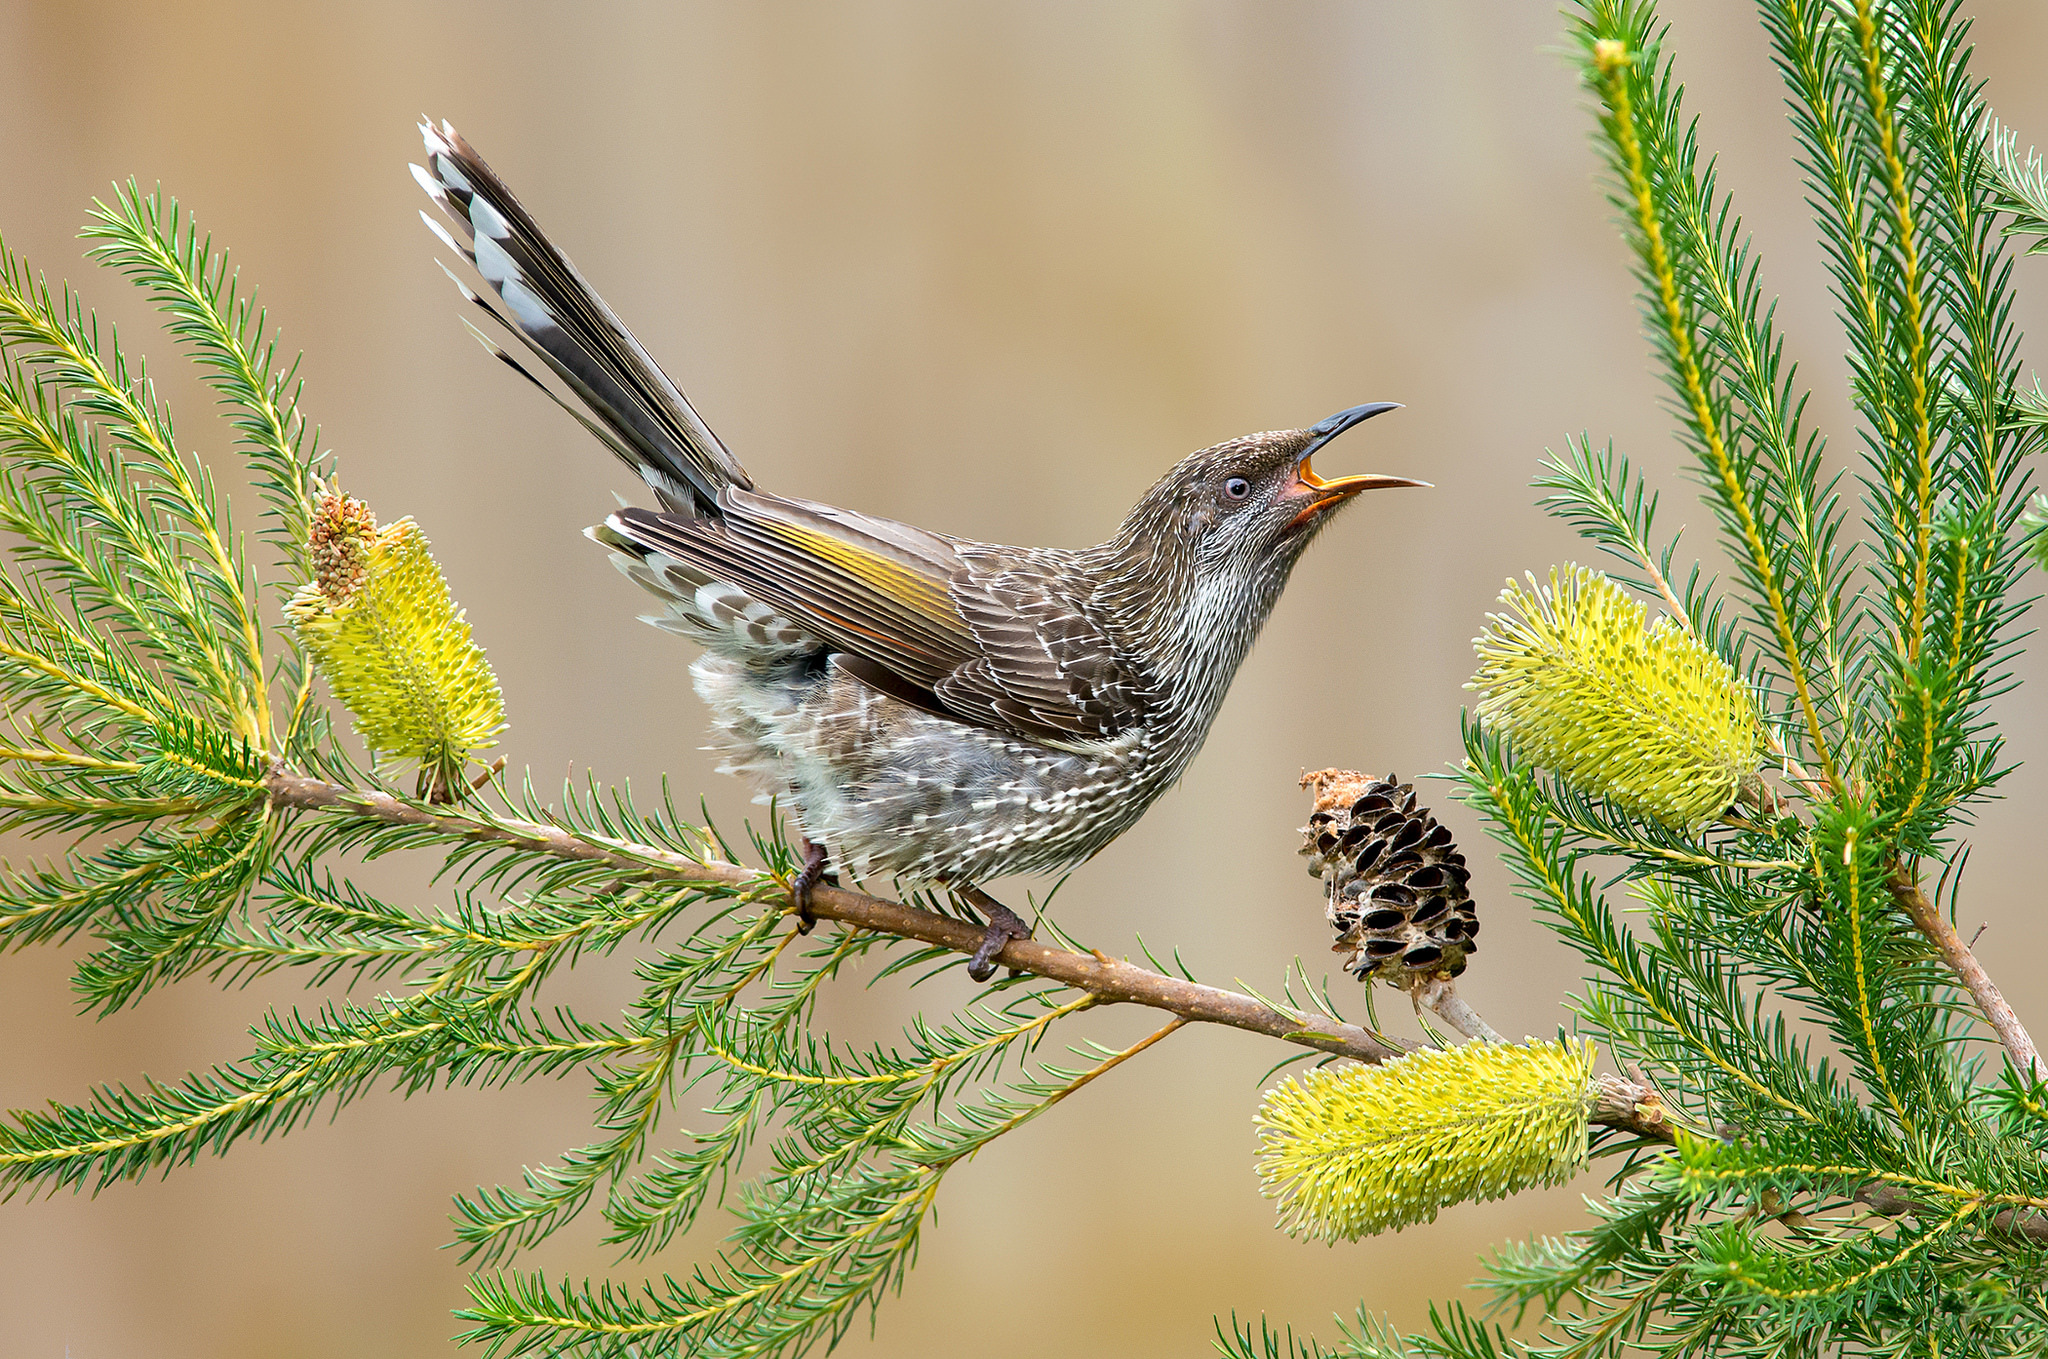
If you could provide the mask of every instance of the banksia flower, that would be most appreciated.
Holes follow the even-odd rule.
[[[1482,665],[1468,686],[1482,692],[1476,712],[1487,725],[1509,737],[1517,755],[1632,813],[1678,828],[1693,828],[1714,818],[1732,803],[1761,760],[1761,726],[1750,695],[1726,661],[1673,620],[1664,617],[1645,630],[1645,607],[1600,573],[1574,565],[1552,570],[1549,587],[1511,582],[1499,599],[1509,612],[1489,615],[1492,627],[1474,643]]]
[[[1586,1159],[1589,1118],[1596,1102],[1591,1044],[1545,1042],[1520,1045],[1469,1043],[1445,1050],[1423,1049],[1379,1065],[1351,1064],[1315,1069],[1269,1090],[1259,1111],[1261,1192],[1279,1201],[1280,1225],[1291,1235],[1336,1242],[1434,1220],[1440,1208],[1472,1199],[1492,1199],[1569,1180]]]
[[[1324,880],[1327,896],[1327,918],[1338,935],[1332,951],[1350,954],[1343,967],[1363,980],[1378,976],[1403,987],[1424,976],[1462,974],[1469,954],[1476,951],[1477,911],[1467,889],[1470,874],[1449,830],[1418,804],[1414,788],[1392,776],[1377,780],[1354,771],[1324,770],[1304,775],[1302,785],[1314,789],[1315,800],[1300,852],[1310,860],[1310,873]]]
[[[317,505],[308,548],[316,575],[287,602],[286,613],[335,693],[355,718],[356,729],[377,755],[418,762],[419,794],[435,801],[452,800],[460,773],[472,752],[488,747],[505,722],[499,686],[417,525],[409,518],[378,528],[366,504],[329,492]]]

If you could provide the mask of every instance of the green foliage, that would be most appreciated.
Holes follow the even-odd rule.
[[[97,243],[89,256],[121,272],[142,288],[166,317],[166,329],[192,359],[227,407],[269,522],[262,535],[278,549],[281,562],[297,578],[305,578],[310,506],[309,487],[319,466],[317,430],[309,434],[296,405],[302,389],[296,360],[280,368],[274,342],[265,337],[266,315],[240,289],[239,275],[229,269],[226,253],[213,254],[210,236],[201,236],[176,203],[155,192],[144,196],[133,182],[117,187],[115,205],[98,204],[81,237]]]
[[[2048,496],[2037,496],[2020,519],[2020,529],[2028,535],[2029,552],[2037,564],[2048,566],[2048,535],[2042,531],[2048,528]]]
[[[913,985],[950,973],[964,955],[839,923],[801,935],[787,913],[793,854],[778,837],[754,839],[752,871],[713,830],[594,781],[547,806],[526,781],[475,794],[454,776],[503,723],[498,689],[414,523],[385,525],[336,493],[299,415],[296,365],[277,362],[261,313],[175,203],[129,185],[86,228],[97,258],[140,284],[229,410],[283,575],[263,586],[208,470],[183,453],[147,379],[67,290],[53,293],[0,246],[0,528],[14,541],[0,577],[0,694],[13,735],[0,748],[0,826],[66,838],[49,862],[0,877],[0,948],[90,935],[99,945],[77,968],[78,993],[100,1011],[132,1004],[158,984],[200,973],[229,986],[277,970],[391,987],[368,1002],[331,1001],[261,1018],[248,1056],[175,1081],[116,1084],[0,1122],[0,1194],[104,1188],[289,1131],[378,1087],[411,1093],[587,1072],[598,1100],[592,1139],[511,1184],[457,1199],[455,1241],[478,1266],[465,1336],[489,1354],[776,1355],[833,1343],[901,1281],[947,1170],[1180,1025],[1117,1052],[1076,1040],[1074,1061],[1041,1056],[1044,1038],[1096,997],[1036,978],[1004,981],[948,1016],[914,1019],[897,1042],[853,1048],[812,1027],[818,994],[859,963],[867,981]],[[547,1279],[510,1268],[513,1257],[589,1213],[628,1259],[667,1252],[713,1206],[733,1211],[727,1248],[691,1271],[638,1287]],[[558,970],[631,946],[639,993],[620,1015],[600,1023],[542,997]],[[404,909],[348,881],[346,864],[417,851],[437,865],[443,903]],[[314,691],[310,652],[372,752],[419,762],[424,777],[411,794],[361,769]]]
[[[1475,644],[1482,664],[1469,687],[1482,691],[1477,713],[1490,727],[1512,738],[1520,755],[1597,794],[1616,807],[1677,828],[1696,827],[1725,811],[1754,774],[1761,757],[1759,720],[1749,695],[1725,660],[1673,618],[1662,618],[1645,631],[1645,608],[1598,572],[1575,566],[1552,570],[1549,585],[1510,583],[1499,599],[1507,613],[1489,616],[1491,627]]]
[[[1498,1251],[1483,1279],[1499,1308],[1543,1315],[1517,1349],[1533,1356],[2006,1354],[2048,1350],[2048,1084],[2010,1025],[1993,1057],[1972,1014],[1998,1012],[1953,926],[1969,817],[2006,770],[1989,704],[2011,686],[2028,566],[2043,538],[2024,459],[2044,445],[2048,399],[2019,383],[2006,241],[2048,234],[2038,158],[2020,161],[1968,73],[1967,26],[1943,0],[1762,0],[1847,344],[1860,458],[1831,471],[1748,242],[1690,120],[1654,9],[1635,0],[1588,0],[1570,22],[1660,373],[1731,569],[1725,581],[1686,568],[1630,461],[1580,438],[1542,468],[1543,503],[1613,560],[1614,578],[1578,571],[1495,629],[1457,778],[1538,917],[1584,962],[1572,1038],[1554,1046],[1423,1052],[1381,1069],[1326,1067],[1270,1096],[1267,1170],[1293,1224],[1332,1237],[1427,1219],[1442,1204],[1556,1179],[1589,1154],[1620,1159],[1579,1229]],[[494,685],[409,520],[376,535],[365,511],[322,538],[313,495],[331,480],[253,298],[172,201],[127,186],[86,228],[97,258],[139,283],[228,410],[280,573],[262,582],[208,470],[183,453],[145,375],[66,290],[53,291],[0,248],[0,651],[0,827],[60,838],[46,862],[0,872],[0,948],[90,936],[77,991],[102,1012],[195,973],[229,985],[282,968],[391,989],[262,1018],[249,1056],[176,1081],[113,1086],[0,1123],[0,1193],[102,1188],[292,1129],[377,1087],[413,1093],[585,1072],[597,1098],[590,1141],[455,1205],[456,1242],[477,1268],[463,1337],[490,1355],[783,1355],[834,1343],[902,1280],[948,1169],[1165,1036],[1049,1061],[1041,1044],[1098,998],[1037,977],[1015,977],[883,1044],[852,1045],[814,1026],[817,997],[851,968],[911,988],[964,961],[946,949],[840,923],[798,934],[787,912],[794,857],[775,832],[753,841],[750,870],[712,828],[593,781],[546,805],[525,779],[471,792],[454,775],[502,720]],[[1450,1305],[1405,1337],[1362,1311],[1332,1348],[1264,1325],[1218,1327],[1218,1351],[1242,1359],[1504,1356],[1506,1325]],[[591,1213],[628,1260],[671,1252],[714,1206],[734,1218],[722,1252],[639,1285],[544,1278],[515,1267],[517,1255]],[[1591,1041],[1656,1083],[1665,1141],[1587,1124]],[[600,1022],[544,995],[559,971],[629,947],[636,997]],[[348,863],[404,851],[436,865],[440,903],[400,908],[347,880]],[[371,749],[428,767],[413,795],[362,769],[318,696],[302,645],[316,652]],[[352,626],[395,609],[411,627],[337,647]],[[438,647],[431,702],[406,667]],[[1320,1017],[1266,1001],[1262,1029]],[[1654,626],[1624,588],[1662,604]]]
[[[2016,153],[2017,134],[1992,120],[1987,136],[1992,210],[2008,217],[2002,229],[2002,235],[2034,238],[2024,253],[2033,254],[2048,252],[2048,170],[2039,154],[2030,147],[2023,162]]]
[[[1587,0],[1571,22],[1624,235],[1633,249],[1647,334],[1733,576],[1720,584],[1681,569],[1639,473],[1620,454],[1574,439],[1537,479],[1544,505],[1615,559],[1622,583],[1663,603],[1658,636],[1684,661],[1624,662],[1641,625],[1578,618],[1588,594],[1624,612],[1640,608],[1591,573],[1512,601],[1522,613],[1482,639],[1481,701],[1457,778],[1502,845],[1521,894],[1586,966],[1575,1019],[1625,1066],[1654,1073],[1677,1140],[1665,1150],[1596,1136],[1594,1152],[1625,1157],[1589,1227],[1500,1251],[1483,1281],[1503,1308],[1541,1310],[1542,1327],[1516,1344],[1532,1356],[2010,1354],[2048,1350],[2048,1104],[2021,1035],[1987,1066],[1970,1013],[1991,1006],[1952,926],[1969,814],[2005,771],[1988,703],[2007,689],[2025,596],[2019,577],[2041,541],[2024,457],[2041,446],[2040,390],[2020,387],[2004,239],[2048,233],[2039,158],[2019,162],[1968,73],[1967,22],[1941,0],[1764,0],[1761,5],[1847,342],[1862,451],[1855,496],[1826,467],[1753,253],[1691,120],[1653,7],[1635,0]],[[1757,696],[1768,776],[1731,805],[1728,782],[1667,740],[1671,726],[1699,730],[1708,672]],[[1247,1329],[1218,1347],[1231,1355],[1495,1355],[1503,1334],[1440,1310],[1423,1336],[1348,1335],[1334,1351]]]
[[[1250,1323],[1239,1323],[1234,1316],[1228,1330],[1218,1323],[1215,1350],[1226,1359],[1423,1359],[1427,1356],[1471,1355],[1483,1359],[1504,1359],[1514,1351],[1501,1328],[1473,1317],[1460,1304],[1430,1305],[1431,1335],[1405,1335],[1363,1307],[1353,1319],[1338,1318],[1339,1341],[1328,1346],[1310,1337],[1297,1337],[1291,1328],[1276,1332],[1262,1317],[1255,1330]]]
[[[169,415],[154,401],[145,371],[125,359],[68,291],[53,292],[0,245],[0,526],[14,542],[0,585],[0,698],[12,736],[0,745],[0,826],[65,837],[68,846],[44,866],[5,870],[0,882],[0,947],[95,934],[102,946],[80,970],[80,988],[89,1005],[116,1009],[153,984],[202,966],[206,945],[259,880],[277,844],[261,781],[271,754],[295,738],[301,714],[293,709],[280,731],[271,702],[273,670],[289,684],[299,665],[295,651],[270,652],[254,609],[257,586],[208,472],[179,452]],[[205,341],[196,314],[221,303],[222,266],[178,231],[173,207],[162,244],[165,279],[175,277],[188,324],[175,333],[255,374],[267,371],[243,344],[262,322],[215,318]],[[293,396],[276,385],[224,394],[252,420],[297,429]],[[95,231],[147,234],[162,205],[130,188],[96,220]],[[283,500],[300,481],[280,477],[273,491]]]
[[[1440,1208],[1459,1202],[1507,1197],[1524,1189],[1567,1182],[1585,1162],[1589,1114],[1594,1102],[1591,1046],[1584,1044],[1534,1043],[1525,1046],[1470,1044],[1442,1051],[1425,1049],[1377,1066],[1350,1065],[1315,1069],[1269,1090],[1260,1111],[1262,1185],[1268,1196],[1280,1199],[1282,1227],[1294,1235],[1345,1241],[1435,1219]]]

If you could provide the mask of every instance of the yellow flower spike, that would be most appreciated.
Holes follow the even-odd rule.
[[[1280,1203],[1280,1225],[1291,1235],[1335,1242],[1434,1220],[1440,1208],[1468,1200],[1492,1199],[1569,1180],[1586,1160],[1588,1119],[1595,1102],[1592,1044],[1547,1042],[1513,1045],[1474,1042],[1445,1050],[1424,1049],[1379,1065],[1356,1064],[1315,1069],[1269,1090],[1258,1114],[1262,1192]]]
[[[418,763],[420,795],[439,801],[453,800],[461,772],[473,752],[490,747],[505,721],[500,688],[417,525],[409,517],[379,528],[364,503],[330,492],[317,505],[309,546],[316,575],[287,602],[286,613],[336,695],[355,718],[356,729],[377,755]]]
[[[1664,617],[1645,630],[1645,607],[1600,572],[1570,565],[1552,570],[1549,585],[1510,583],[1499,599],[1506,612],[1489,615],[1491,626],[1474,644],[1482,665],[1468,687],[1481,691],[1477,714],[1488,726],[1510,738],[1516,755],[1623,809],[1677,828],[1695,828],[1729,807],[1762,760],[1762,730],[1750,693],[1724,660],[1675,621]]]

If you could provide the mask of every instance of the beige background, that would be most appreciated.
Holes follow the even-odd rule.
[[[458,5],[0,4],[0,228],[40,269],[69,278],[166,361],[127,287],[84,266],[70,231],[114,176],[162,179],[219,234],[308,360],[309,402],[356,493],[424,524],[506,687],[514,763],[700,789],[733,828],[750,812],[737,786],[708,772],[682,645],[632,621],[640,600],[577,534],[627,481],[599,448],[473,346],[416,212],[414,116],[449,116],[483,149],[766,485],[993,540],[1076,544],[1104,537],[1139,490],[1186,450],[1378,398],[1409,403],[1331,450],[1329,471],[1377,469],[1437,483],[1361,503],[1310,554],[1186,783],[1067,887],[1061,921],[1103,948],[1175,944],[1205,978],[1273,987],[1291,957],[1326,958],[1317,898],[1292,855],[1299,769],[1341,762],[1417,775],[1453,760],[1471,638],[1505,575],[1575,554],[1525,486],[1542,449],[1585,427],[1659,470],[1671,523],[1709,524],[1683,489],[1586,137],[1588,123],[1548,5],[1347,3]],[[1456,1295],[1489,1244],[1582,1221],[1575,1189],[1448,1211],[1435,1226],[1332,1250],[1283,1239],[1254,1186],[1250,1116],[1272,1045],[1229,1032],[1189,1032],[953,1173],[909,1285],[846,1350],[886,1355],[1204,1354],[1212,1313],[1271,1314],[1318,1330],[1361,1298],[1413,1324],[1429,1298]],[[502,1181],[584,1139],[591,1101],[583,1081],[366,1100],[338,1118],[141,1185],[0,1207],[0,1356],[440,1355],[465,1273],[444,1243],[450,1193]],[[1745,6],[1697,1],[1669,6],[1707,144],[1723,151],[1839,457],[1851,456],[1839,340],[1801,200],[1777,84]],[[194,981],[99,1025],[77,1015],[66,986],[81,943],[0,958],[0,1104],[17,1107],[238,1056],[261,1010],[302,1001],[288,978],[225,994]],[[2024,1016],[2048,1028],[2036,844],[2048,731],[2035,687],[2001,701],[2019,772],[1981,821],[1963,915]],[[1475,858],[1485,936],[1466,990],[1503,1031],[1549,1034],[1580,972],[1509,893],[1468,812],[1441,807]],[[1984,2],[1979,67],[2022,137],[2048,142],[2048,10]],[[526,1259],[549,1274],[625,1278],[588,1222]],[[168,361],[159,370],[192,449],[222,451],[204,396]],[[835,1023],[884,1034],[909,1011],[901,995],[848,991],[832,1000]],[[600,1013],[626,995],[627,958],[582,971],[560,993]],[[2048,260],[2024,261],[2022,326],[2048,325]],[[405,901],[443,900],[404,864],[376,879]],[[1077,1029],[1111,1040],[1140,1032],[1143,1016],[1098,1015]],[[681,1274],[704,1236],[659,1264]]]

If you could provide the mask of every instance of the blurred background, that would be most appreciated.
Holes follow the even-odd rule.
[[[227,246],[306,365],[307,403],[353,494],[424,525],[503,682],[512,721],[504,752],[546,786],[570,771],[703,793],[729,828],[760,812],[708,766],[683,644],[633,621],[643,602],[577,533],[633,486],[605,452],[467,338],[406,170],[420,113],[450,118],[500,171],[766,486],[993,541],[1077,545],[1104,538],[1143,488],[1183,453],[1250,430],[1302,425],[1368,398],[1408,403],[1332,448],[1326,469],[1420,476],[1437,487],[1366,498],[1309,554],[1186,782],[1064,888],[1057,918],[1096,947],[1175,946],[1205,979],[1274,988],[1291,958],[1328,959],[1318,894],[1295,858],[1300,770],[1336,764],[1419,776],[1454,760],[1472,638],[1507,575],[1585,555],[1526,488],[1542,450],[1585,428],[1656,470],[1670,524],[1711,528],[1680,475],[1587,135],[1590,123],[1546,4],[1279,3],[458,4],[0,3],[0,230],[39,270],[72,280],[148,354],[189,449],[218,458],[228,440],[127,285],[84,264],[72,232],[114,177],[160,180]],[[1332,1250],[1284,1239],[1255,1186],[1251,1116],[1273,1044],[1234,1032],[1189,1030],[952,1172],[908,1286],[843,1351],[891,1356],[1206,1353],[1212,1314],[1268,1315],[1319,1331],[1362,1300],[1406,1325],[1461,1288],[1490,1244],[1581,1223],[1580,1187],[1447,1211],[1435,1225]],[[589,1084],[580,1077],[508,1090],[370,1096],[328,1121],[143,1184],[0,1207],[0,1355],[161,1358],[447,1354],[466,1272],[447,1250],[450,1194],[506,1181],[588,1139]],[[1854,456],[1839,339],[1766,48],[1745,6],[1667,3],[1692,107],[1745,214],[1836,460]],[[77,1015],[66,978],[84,943],[0,957],[0,1106],[83,1099],[94,1082],[168,1078],[240,1055],[262,1010],[306,1002],[293,977],[225,993],[194,980],[99,1024]],[[2048,939],[2031,845],[2048,779],[2040,688],[2001,700],[2017,773],[1979,824],[1963,916],[2024,1018],[2048,1028]],[[1504,1032],[1552,1034],[1580,971],[1514,897],[1472,815],[1425,788],[1474,859],[1484,935],[1463,991]],[[2029,0],[1978,0],[1978,70],[2023,142],[2048,142],[2048,10]],[[593,1219],[523,1259],[554,1276],[641,1278],[603,1248]],[[902,994],[846,988],[829,1002],[832,1023],[884,1036],[910,1013]],[[558,993],[597,1017],[626,997],[629,957],[581,969]],[[2048,329],[2048,259],[2019,264],[2022,327]],[[444,901],[414,865],[381,863],[372,882],[404,902]],[[1147,1015],[1087,1015],[1072,1035],[1129,1041]],[[656,1266],[681,1275],[717,1234],[703,1231]]]

